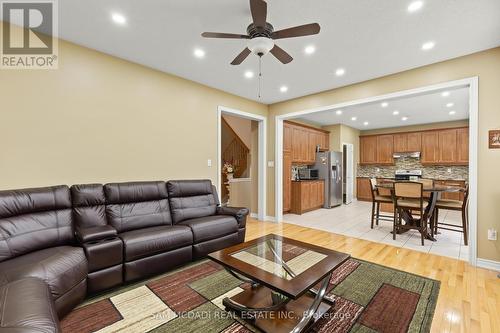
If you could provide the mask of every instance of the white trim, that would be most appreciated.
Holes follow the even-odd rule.
[[[265,221],[272,222],[276,222],[276,220],[274,216],[266,216],[265,219]]]
[[[256,213],[250,213],[250,217],[256,219],[258,219],[258,214]]]
[[[267,169],[266,166],[267,134],[267,117],[230,108],[223,106],[218,106],[217,115],[217,175],[217,188],[220,196],[222,185],[221,172],[222,168],[221,163],[221,157],[222,153],[220,148],[221,146],[221,118],[223,114],[229,114],[234,115],[248,119],[258,121],[258,147],[259,145],[258,167],[258,220],[265,221],[266,205],[266,192],[267,177],[266,173]]]
[[[333,109],[344,108],[356,105],[377,102],[388,99],[399,98],[405,96],[413,96],[439,90],[461,87],[469,87],[470,106],[469,131],[469,203],[469,236],[470,256],[469,261],[471,265],[476,265],[477,259],[477,207],[478,139],[478,77],[471,77],[464,79],[446,82],[422,87],[376,96],[320,107],[279,115],[275,117],[276,128],[275,129],[275,162],[276,166],[275,173],[275,193],[276,221],[280,223],[283,219],[282,206],[282,201],[283,193],[282,189],[283,179],[282,161],[283,157],[282,147],[283,141],[283,120],[305,115]]]
[[[500,262],[487,259],[477,258],[476,263],[477,261],[477,266],[483,268],[495,271],[500,272]]]

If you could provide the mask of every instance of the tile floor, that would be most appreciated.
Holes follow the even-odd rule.
[[[379,225],[371,229],[370,225],[371,203],[358,201],[354,201],[350,204],[331,209],[320,209],[300,215],[288,214],[284,215],[283,220],[288,223],[335,233],[357,238],[384,243],[400,247],[438,255],[450,257],[468,261],[469,247],[464,245],[462,233],[444,230],[440,230],[441,233],[436,236],[437,242],[426,240],[424,246],[421,245],[420,235],[418,231],[412,230],[404,234],[396,236],[394,241],[391,233],[392,229],[392,222],[386,221],[380,221]],[[440,211],[439,220],[452,224],[461,224],[461,219],[460,212],[450,211]]]

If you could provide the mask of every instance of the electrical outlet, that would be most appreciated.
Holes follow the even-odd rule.
[[[274,161],[271,160],[267,162],[267,166],[270,168],[274,168],[275,164],[274,165]]]
[[[488,240],[496,241],[497,239],[497,230],[493,229],[488,229]]]
[[[448,173],[451,173],[452,171],[451,167],[450,169],[449,167],[447,170]]]

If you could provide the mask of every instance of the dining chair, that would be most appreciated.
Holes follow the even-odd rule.
[[[371,228],[374,229],[374,223],[376,220],[376,225],[379,225],[379,221],[382,220],[389,221],[393,221],[392,216],[384,215],[380,215],[380,205],[383,203],[393,203],[392,196],[386,196],[380,195],[379,191],[377,187],[377,182],[376,178],[370,178],[371,191],[372,203],[371,224]]]
[[[437,199],[436,206],[434,222],[434,233],[436,234],[438,229],[449,230],[451,231],[462,232],[464,236],[464,245],[468,245],[468,202],[469,190],[467,185],[464,191],[464,201],[457,200],[445,199]],[[439,210],[444,210],[461,211],[461,219],[462,225],[451,224],[442,222],[439,222],[438,218],[439,216]]]
[[[423,191],[423,184],[420,182],[395,182],[393,194],[396,213],[395,214],[393,229],[393,239],[396,240],[396,233],[402,230],[415,229],[419,231],[421,235],[421,242],[424,246],[424,236],[426,232],[427,224],[427,216],[423,213],[428,204],[428,202],[424,200]],[[410,214],[413,223],[402,224],[402,217],[403,213]],[[419,217],[415,218],[412,214],[413,210],[419,212]]]

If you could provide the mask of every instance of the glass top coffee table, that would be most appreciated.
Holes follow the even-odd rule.
[[[244,282],[248,282],[251,286],[235,296],[222,300],[226,309],[237,312],[242,318],[250,321],[257,327],[266,332],[302,332],[323,315],[333,304],[333,300],[325,297],[333,271],[348,259],[349,255],[310,244],[271,234],[209,254],[209,258],[220,264],[232,275]]]

